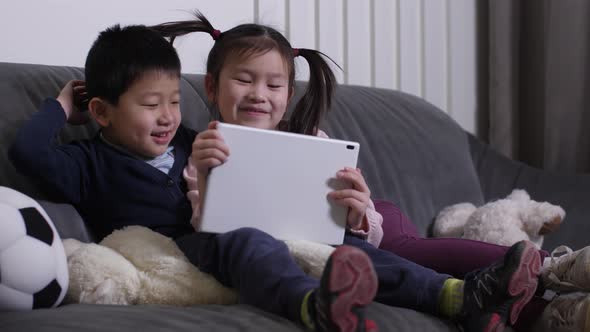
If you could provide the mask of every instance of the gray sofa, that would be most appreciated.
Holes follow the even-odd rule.
[[[434,217],[445,206],[460,202],[470,202],[477,204],[506,195],[514,188],[525,188],[535,200],[546,200],[562,206],[569,213],[560,231],[546,239],[545,245],[548,250],[559,244],[566,244],[576,249],[586,245],[590,231],[590,175],[561,175],[541,171],[503,157],[463,130],[446,114],[420,98],[394,91],[354,86],[339,86],[334,104],[322,127],[331,137],[358,141],[361,147],[359,163],[375,198],[391,201],[398,205],[425,235]],[[0,313],[0,331],[126,331],[134,329],[145,331],[301,331],[299,327],[286,320],[245,305],[221,306],[203,305],[184,308],[165,306],[109,306],[70,304],[56,308],[14,313]],[[70,79],[83,79],[83,70],[79,68],[22,64],[0,63],[0,185],[14,188],[39,200],[48,211],[63,238],[73,237],[85,241],[93,241],[92,235],[71,206],[49,202],[52,194],[40,192],[34,183],[18,174],[7,159],[6,152],[18,128],[37,108],[45,97],[57,95],[61,87]],[[372,303],[368,311],[369,318],[375,319],[381,331],[457,331],[452,323],[410,310]],[[183,123],[198,130],[204,128],[209,119],[201,75],[183,75],[181,84]],[[67,127],[61,132],[60,141],[92,136],[96,127]],[[297,88],[298,93],[302,92],[301,82]]]

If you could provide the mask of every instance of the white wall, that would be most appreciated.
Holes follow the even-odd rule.
[[[402,90],[423,97],[447,112],[470,132],[475,132],[476,90],[475,31],[475,0],[191,0],[104,0],[98,1],[70,0],[20,1],[3,1],[0,5],[0,61],[78,66],[83,66],[86,53],[98,32],[115,23],[126,24],[151,24],[191,18],[191,10],[198,8],[222,31],[237,24],[255,21],[272,26],[283,32],[295,47],[317,48],[330,56],[345,70],[336,73],[340,82]],[[211,38],[203,34],[194,34],[176,41],[184,72],[203,73],[207,53],[212,44]],[[309,73],[306,67],[298,58],[298,79],[305,79]]]
[[[125,24],[155,24],[167,21],[190,19],[192,10],[197,8],[204,12],[221,30],[229,28],[240,23],[251,22],[254,17],[254,0],[222,0],[218,1],[198,0],[99,0],[95,1],[79,0],[23,0],[13,1],[7,0],[0,3],[0,61],[79,66],[83,66],[87,52],[99,32],[107,27],[116,23]],[[180,38],[175,44],[179,50],[184,72],[203,72],[208,49],[212,46],[212,39],[204,34],[194,34],[185,38]]]

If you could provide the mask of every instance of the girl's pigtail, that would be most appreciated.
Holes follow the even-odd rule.
[[[195,11],[194,14],[196,18],[195,20],[185,21],[168,22],[149,27],[160,33],[164,37],[170,38],[170,42],[172,45],[176,37],[185,35],[194,32],[205,32],[209,34],[216,40],[221,36],[221,32],[213,27],[207,18],[199,11]]]
[[[309,135],[316,135],[322,115],[330,108],[333,93],[337,83],[334,73],[327,62],[324,57],[335,63],[332,59],[320,51],[299,48],[294,50],[294,56],[300,56],[306,59],[309,65],[310,71],[310,78],[305,92],[303,96],[297,104],[289,120],[288,131],[296,133],[301,133]]]

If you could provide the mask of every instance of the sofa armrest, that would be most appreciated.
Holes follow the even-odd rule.
[[[60,204],[38,199],[38,202],[48,214],[56,228],[62,240],[68,238],[73,238],[86,243],[94,241],[94,237],[77,211],[71,204]]]
[[[549,235],[545,238],[544,248],[550,250],[559,245],[564,244],[576,249],[586,246],[590,243],[588,236],[590,232],[590,174],[562,174],[555,172],[541,170],[507,158],[476,138],[470,135],[469,140],[473,161],[480,180],[482,192],[486,201],[505,197],[514,189],[524,189],[530,194],[531,198],[537,201],[544,201],[561,206],[566,212],[566,217],[563,224],[557,232]]]

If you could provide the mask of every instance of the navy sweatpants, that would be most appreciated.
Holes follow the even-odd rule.
[[[440,274],[435,271],[409,261],[390,252],[376,248],[368,242],[353,235],[345,234],[344,244],[356,247],[364,251],[370,258],[374,266],[378,279],[379,285],[377,294],[374,300],[381,303],[388,305],[413,309],[419,311],[436,315],[438,310],[438,299],[444,283],[451,276],[443,274]]]
[[[228,287],[237,289],[240,303],[249,304],[269,312],[277,314],[296,322],[300,322],[300,312],[302,300],[307,292],[320,286],[319,281],[306,275],[298,266],[292,258],[284,242],[277,240],[268,234],[253,228],[243,228],[222,234],[200,233],[192,233],[176,239],[176,243],[190,261],[202,271],[213,275],[219,282]]]
[[[176,239],[176,243],[190,261],[202,271],[211,274],[224,285],[238,290],[240,302],[252,305],[266,311],[280,315],[296,322],[300,322],[300,309],[303,298],[308,291],[319,287],[319,281],[306,275],[293,260],[285,244],[260,230],[249,228],[242,228],[237,230],[221,234],[199,233],[189,234]],[[435,313],[439,294],[444,282],[449,276],[440,274],[415,264],[386,251],[378,249],[363,240],[347,234],[344,243],[362,249],[372,260],[378,276],[379,286],[376,301],[389,305],[411,308],[424,312]]]

